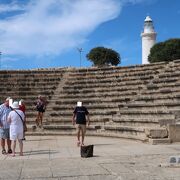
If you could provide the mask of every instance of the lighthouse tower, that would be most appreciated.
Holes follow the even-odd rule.
[[[156,37],[157,33],[155,32],[152,19],[151,20],[150,16],[147,16],[144,21],[144,28],[142,34],[141,32],[142,42],[142,64],[146,64],[150,63],[148,61],[148,55],[150,54],[150,50],[152,46],[156,43]]]

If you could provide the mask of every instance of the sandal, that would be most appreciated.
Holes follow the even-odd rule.
[[[8,154],[11,154],[12,152],[12,150],[10,148],[8,151]]]
[[[4,148],[2,151],[2,154],[6,154],[6,150]]]

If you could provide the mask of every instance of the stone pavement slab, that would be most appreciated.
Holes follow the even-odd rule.
[[[141,180],[180,180],[180,163],[170,163],[170,157],[180,157],[180,143],[178,143],[167,145],[155,145],[145,144],[139,141],[127,140],[126,139],[102,137],[86,137],[86,144],[94,144],[94,157],[90,158],[80,158],[80,148],[76,146],[75,136],[27,136],[24,142],[24,156],[18,156],[18,145],[17,148],[17,153],[15,157],[11,157],[10,155],[0,155],[0,180],[68,180]]]

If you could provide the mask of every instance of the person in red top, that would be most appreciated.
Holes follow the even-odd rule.
[[[24,133],[24,137],[23,140],[25,140],[25,132],[26,130],[27,132],[26,119],[26,113],[25,115],[26,108],[25,103],[23,99],[22,98],[19,102],[19,110],[21,110],[24,114],[25,119],[24,117],[25,128],[24,131],[25,129]]]
[[[19,102],[19,110],[23,111],[24,115],[26,110],[25,104],[23,99],[22,98]]]

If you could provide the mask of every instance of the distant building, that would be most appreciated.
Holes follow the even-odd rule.
[[[150,50],[152,46],[156,43],[156,37],[157,33],[155,32],[152,19],[151,20],[150,16],[147,16],[145,20],[144,21],[144,28],[142,34],[141,32],[142,42],[142,64],[146,64],[150,63],[148,61],[148,55],[150,54]]]

